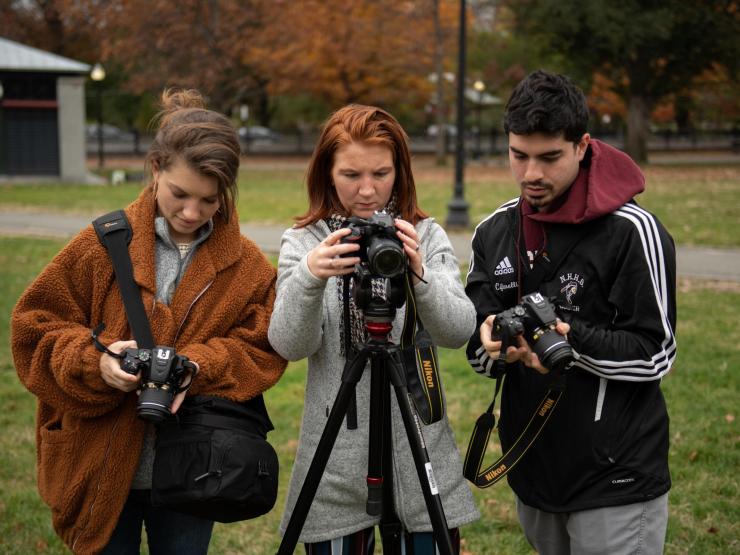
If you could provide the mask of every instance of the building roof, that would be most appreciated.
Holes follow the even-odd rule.
[[[54,54],[7,39],[0,37],[0,71],[39,72],[85,74],[89,72],[91,68],[88,64]]]

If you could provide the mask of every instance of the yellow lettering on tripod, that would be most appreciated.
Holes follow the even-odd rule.
[[[436,386],[434,384],[432,363],[428,360],[423,360],[422,362],[423,366],[423,370],[426,382],[428,389],[432,389]]]
[[[546,413],[551,409],[555,402],[551,399],[547,399],[543,406],[539,412],[540,417],[541,416],[545,416]]]
[[[485,479],[489,481],[493,480],[496,477],[503,473],[507,468],[506,464],[501,464],[500,466],[492,470],[485,475]]]

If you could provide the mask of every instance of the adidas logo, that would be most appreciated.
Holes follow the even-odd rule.
[[[499,262],[493,274],[498,276],[508,274],[514,274],[514,269],[511,264],[509,260],[508,255]]]

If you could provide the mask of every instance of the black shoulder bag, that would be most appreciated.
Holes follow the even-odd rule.
[[[158,425],[151,495],[152,505],[224,523],[250,519],[271,511],[277,497],[279,466],[276,452],[266,439],[267,432],[273,429],[261,394],[243,404],[213,396],[196,395],[187,397],[177,412]],[[93,222],[96,233],[110,255],[130,326],[140,348],[154,349],[154,341],[138,287],[134,281],[128,246],[132,236],[132,230],[123,210],[118,210],[100,217]]]

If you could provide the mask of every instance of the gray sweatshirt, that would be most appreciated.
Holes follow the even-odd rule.
[[[278,269],[277,296],[269,328],[269,341],[279,354],[290,361],[308,358],[308,372],[300,438],[281,525],[281,534],[285,531],[339,388],[345,359],[340,353],[340,331],[342,308],[338,298],[336,277],[326,280],[315,277],[308,268],[306,255],[330,233],[328,226],[322,221],[303,228],[286,230],[282,238]],[[370,374],[369,363],[356,388],[358,429],[349,430],[343,421],[301,534],[299,542],[312,543],[339,537],[378,524],[379,518],[366,514],[369,409],[370,403]],[[475,309],[465,294],[460,278],[458,263],[444,230],[429,217],[416,225],[424,261],[424,281],[415,286],[418,314],[437,346],[457,348],[465,343],[475,328]],[[422,428],[448,525],[452,529],[480,518],[470,490],[462,475],[461,457],[446,416],[438,422]],[[431,525],[395,395],[391,395],[394,500],[398,516],[409,532],[431,531]],[[393,323],[392,342],[398,345],[403,327],[404,308],[399,308]]]

